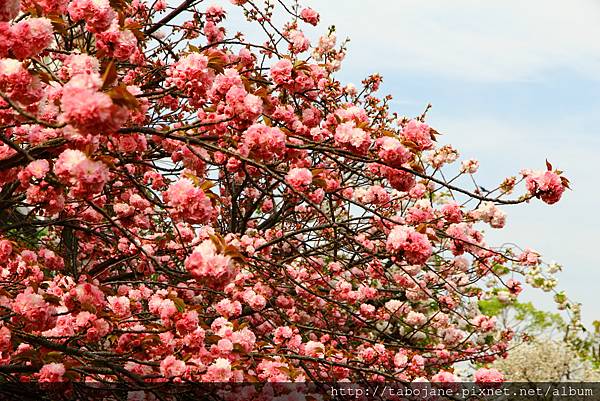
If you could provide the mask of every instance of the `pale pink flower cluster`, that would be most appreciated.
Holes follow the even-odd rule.
[[[305,8],[301,11],[300,16],[304,21],[314,26],[316,26],[319,22],[320,17],[318,12],[309,7],[308,7],[306,8]]]
[[[323,35],[319,37],[318,45],[315,48],[313,52],[313,56],[317,61],[321,61],[323,58],[323,56],[333,50],[336,44],[337,38],[335,34],[332,33],[328,35]]]
[[[208,58],[202,54],[192,53],[183,57],[169,67],[167,71],[168,77],[166,81],[167,86],[175,86],[193,99],[201,99],[211,87],[214,76],[213,71],[208,68]]]
[[[50,20],[46,18],[30,18],[21,21],[11,27],[12,51],[15,57],[19,59],[29,58],[38,54],[52,43],[53,39],[53,28]]]
[[[32,178],[39,179],[44,178],[49,171],[49,165],[48,161],[44,159],[35,160],[28,164],[27,167],[18,174],[19,179],[24,187]]]
[[[463,215],[460,206],[455,202],[449,202],[451,203],[444,204],[441,209],[442,214],[447,222],[452,223],[458,223],[462,221]]]
[[[158,12],[163,11],[166,9],[167,5],[166,0],[157,0],[154,4],[153,9]]]
[[[138,42],[134,34],[129,30],[123,30],[114,22],[108,30],[101,32],[96,35],[97,45],[98,49],[102,51],[107,55],[123,61],[129,60],[136,50]]]
[[[174,355],[169,355],[163,359],[160,364],[160,371],[163,376],[167,378],[170,378],[182,376],[185,372],[186,368],[185,362],[176,358]]]
[[[393,167],[400,167],[412,158],[412,153],[402,145],[398,139],[386,136],[385,136],[376,140],[376,146],[379,148],[378,155],[386,165]]]
[[[28,101],[33,95],[33,89],[34,79],[24,67],[21,62],[14,59],[0,59],[0,91],[12,98],[19,101]]]
[[[100,64],[97,58],[84,54],[71,54],[64,59],[62,67],[59,72],[61,80],[67,80],[76,75],[83,74],[96,75],[100,70]]]
[[[472,212],[472,215],[475,219],[483,221],[490,224],[491,227],[496,228],[500,228],[504,227],[506,220],[506,214],[502,211],[492,202],[487,201],[482,203],[476,210]]]
[[[63,377],[66,372],[65,366],[61,363],[52,363],[44,365],[40,370],[39,373],[39,383],[51,383],[63,381]]]
[[[335,132],[334,138],[337,144],[349,150],[356,151],[363,154],[367,151],[371,144],[372,140],[370,135],[364,130],[355,126],[354,122],[350,121],[338,125]]]
[[[262,160],[269,161],[284,154],[286,148],[285,135],[280,129],[273,127],[269,127],[262,124],[254,124],[247,129],[243,134],[239,147],[239,151],[242,155],[247,156],[251,155]]]
[[[71,149],[67,149],[60,154],[54,166],[54,173],[64,182],[72,186],[73,195],[94,194],[101,192],[108,179],[109,171],[106,165],[99,161],[90,160],[84,153],[78,150]]]
[[[293,65],[289,59],[282,59],[273,65],[270,70],[270,73],[273,80],[277,85],[281,85],[292,84],[294,81],[292,75]]]
[[[322,342],[314,341],[311,340],[304,344],[304,354],[315,358],[323,358],[324,356],[325,347],[323,343]]]
[[[207,367],[206,373],[202,376],[202,380],[208,382],[227,382],[231,379],[233,375],[232,368],[230,361],[224,358],[217,358],[212,364]]]
[[[440,371],[440,372],[432,376],[431,381],[431,382],[438,383],[453,383],[459,381],[458,377],[453,374],[453,373],[446,371]]]
[[[0,239],[0,263],[4,263],[7,261],[13,250],[13,249],[12,245],[10,241],[6,239],[2,239],[1,241]]]
[[[222,74],[216,75],[211,88],[208,94],[213,100],[219,100],[221,97],[226,95],[232,87],[237,86],[243,88],[243,82],[237,70],[232,68],[226,68]]]
[[[495,329],[496,325],[496,317],[494,316],[479,315],[477,316],[471,320],[471,323],[477,327],[480,331],[485,332],[489,332]]]
[[[76,22],[82,20],[86,20],[86,28],[91,32],[96,33],[108,30],[118,14],[111,8],[109,0],[72,0],[68,7],[68,11],[71,18]]]
[[[128,112],[124,109],[113,104],[111,98],[105,93],[99,91],[102,85],[102,81],[98,73],[93,72],[90,74],[78,74],[72,77],[68,83],[64,85],[61,99],[62,117],[65,121],[82,130],[98,133],[105,131],[112,132],[121,127],[123,123],[127,120]]]
[[[411,227],[399,225],[393,228],[389,233],[386,244],[386,249],[390,252],[402,255],[407,262],[411,264],[423,264],[428,260],[432,252],[432,247],[426,235],[417,232]]]
[[[313,176],[310,170],[306,168],[293,168],[289,170],[289,171],[285,179],[288,184],[296,191],[304,191],[308,189],[313,180]]]
[[[310,41],[306,37],[302,31],[293,29],[288,31],[284,32],[284,36],[288,38],[289,42],[289,48],[290,52],[297,54],[305,51],[309,49],[310,45]]]
[[[546,171],[542,172],[531,172],[525,176],[526,183],[526,187],[530,194],[539,198],[547,204],[553,204],[559,201],[565,189],[565,187],[559,175],[551,171]]]
[[[488,369],[489,368],[480,368],[474,373],[475,382],[480,383],[500,383],[504,381],[504,375],[496,369],[492,368]]]
[[[229,116],[233,117],[234,116],[251,121],[255,120],[263,111],[263,102],[260,97],[252,94],[248,94],[244,88],[236,85],[231,87],[226,94],[226,104],[225,113]]]
[[[463,173],[472,174],[476,173],[479,167],[479,163],[477,160],[473,159],[469,159],[461,162],[460,172],[461,171]]]
[[[110,308],[118,317],[123,318],[129,317],[131,313],[130,308],[130,301],[128,297],[124,296],[109,296],[107,298],[108,304]]]
[[[450,145],[445,145],[436,149],[428,155],[427,159],[430,164],[435,168],[440,168],[446,164],[452,163],[458,159],[459,155],[458,151]]]
[[[170,212],[171,216],[177,220],[183,220],[192,223],[202,224],[206,223],[211,219],[213,211],[212,203],[203,190],[195,186],[191,179],[186,178],[182,178],[170,185],[167,191],[163,192],[163,197],[168,206],[171,207]]]
[[[427,318],[423,313],[412,311],[410,311],[407,315],[405,319],[405,323],[411,326],[415,327],[419,327],[423,325],[424,325],[427,320]]]
[[[480,247],[484,246],[482,233],[473,228],[472,224],[464,222],[452,224],[446,229],[446,234],[453,239],[450,248],[455,256],[461,255],[466,251],[477,253],[481,251]]]
[[[52,326],[56,319],[55,312],[55,308],[46,302],[41,295],[33,293],[19,293],[12,303],[11,308],[15,313],[23,316],[34,329],[44,330]]]
[[[428,125],[417,120],[411,120],[403,127],[401,135],[404,141],[410,144],[418,150],[427,150],[433,148],[433,142],[431,136],[431,129]]]
[[[222,316],[226,318],[238,317],[242,311],[242,306],[240,302],[236,300],[237,301],[232,301],[228,298],[225,298],[219,302],[214,306],[216,311]]]
[[[172,299],[165,298],[160,294],[153,295],[148,303],[149,311],[160,316],[163,324],[170,324],[170,320],[177,312],[177,308],[175,304]]]
[[[389,203],[391,199],[390,195],[385,188],[379,185],[374,185],[367,188],[357,188],[354,192],[354,198],[361,203],[366,204],[385,205]]]
[[[21,0],[22,8],[25,9],[33,8],[36,6],[40,7],[45,14],[49,14],[56,13],[61,14],[65,12],[69,0]]]
[[[537,265],[540,261],[540,254],[532,249],[526,248],[519,256],[519,261],[524,265],[533,266]]]
[[[275,360],[264,359],[258,364],[257,368],[258,378],[263,381],[274,382],[290,382],[292,381],[289,374],[285,372],[289,370],[289,365],[285,362],[281,362],[281,358],[275,358]]]
[[[185,261],[185,268],[197,279],[207,283],[209,285],[218,288],[222,288],[230,282],[237,274],[237,270],[233,262],[230,257],[217,252],[215,244],[210,240],[205,240],[195,248]]]

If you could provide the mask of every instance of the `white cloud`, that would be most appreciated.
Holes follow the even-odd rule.
[[[596,79],[600,76],[600,2],[593,0],[574,0],[567,2],[556,0],[409,0],[366,2],[362,0],[317,0],[308,3],[321,12],[323,23],[337,25],[339,37],[348,36],[352,39],[350,53],[353,65],[371,63],[376,70],[423,71],[461,79],[483,81],[516,81],[536,79],[536,75],[556,69],[566,68]]]

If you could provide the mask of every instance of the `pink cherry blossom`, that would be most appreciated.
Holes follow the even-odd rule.
[[[405,226],[397,226],[392,229],[387,238],[386,247],[388,251],[401,255],[410,263],[415,264],[423,264],[428,260],[432,252],[432,247],[426,236],[420,233],[416,232],[413,228]]]
[[[301,18],[308,23],[316,26],[319,22],[320,17],[318,13],[314,10],[309,7],[307,7],[302,10],[300,14]]]
[[[286,182],[294,189],[298,191],[305,191],[312,182],[313,176],[309,169],[303,168],[292,168],[286,176]]]
[[[85,20],[87,29],[91,32],[98,33],[107,30],[111,25],[116,16],[116,12],[112,9],[108,0],[72,0],[68,7],[68,12],[71,18],[75,21]]]
[[[53,40],[53,28],[50,20],[46,18],[32,18],[23,20],[12,26],[11,31],[13,39],[13,54],[19,59],[23,59],[38,55],[43,50],[50,45]]]
[[[185,262],[186,269],[195,277],[200,280],[211,280],[207,282],[213,286],[223,286],[229,282],[235,275],[237,271],[231,258],[225,255],[218,253],[215,244],[210,240],[206,240],[197,246]]]
[[[501,372],[493,368],[490,369],[486,368],[480,368],[475,372],[474,376],[476,382],[481,383],[496,383],[503,382],[504,378]]]
[[[51,383],[63,381],[63,377],[66,372],[65,366],[61,363],[51,363],[45,365],[40,369],[39,374],[39,382],[44,383],[44,382]]]
[[[178,360],[174,355],[169,355],[163,359],[160,364],[160,371],[162,375],[168,378],[177,377],[183,375],[186,366],[184,361]]]
[[[293,65],[289,59],[283,59],[275,63],[271,68],[271,76],[274,82],[279,85],[283,85],[292,83],[292,73]]]
[[[9,21],[16,17],[19,11],[20,5],[19,0],[5,0],[0,5],[0,21]]]
[[[190,179],[186,178],[182,178],[168,187],[170,188],[162,194],[168,205],[172,208],[171,213],[172,217],[193,223],[204,223],[209,221],[212,215],[213,209],[210,200],[201,188],[196,187]]]
[[[557,174],[551,171],[547,171],[543,172],[534,172],[525,176],[527,189],[531,195],[541,199],[548,204],[553,204],[559,201],[565,189],[565,185]]]
[[[101,192],[108,178],[108,169],[104,163],[90,160],[84,153],[78,150],[68,149],[61,153],[54,167],[54,173],[66,183],[71,185],[75,195],[88,193],[93,194]]]
[[[401,135],[404,141],[408,142],[418,150],[427,150],[433,148],[433,142],[431,136],[430,127],[426,124],[416,120],[411,120],[403,127]]]

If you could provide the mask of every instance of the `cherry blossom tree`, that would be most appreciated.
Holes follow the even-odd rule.
[[[542,170],[524,170],[485,190],[477,184],[478,161],[460,158],[452,145],[438,143],[439,133],[425,122],[427,110],[415,118],[401,117],[390,109],[391,96],[376,96],[382,77],[371,74],[358,89],[335,78],[346,53],[346,42],[337,43],[334,27],[321,30],[322,36],[309,40],[320,20],[318,12],[293,2],[233,0],[233,6],[263,38],[255,41],[228,22],[224,7],[193,0],[168,5],[164,0],[7,0],[0,6],[0,374],[8,381],[182,382],[452,380],[454,364],[467,360],[484,366],[505,355],[513,333],[479,310],[478,301],[494,296],[516,299],[522,289],[521,281],[535,273],[536,286],[554,290],[552,272],[535,250],[487,244],[483,230],[504,227],[506,206],[534,201],[556,204],[569,181],[548,163]],[[476,373],[477,380],[500,381],[502,373],[488,366]]]

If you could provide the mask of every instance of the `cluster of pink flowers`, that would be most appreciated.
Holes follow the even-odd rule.
[[[472,174],[476,173],[479,167],[479,163],[477,160],[473,159],[469,159],[461,162],[460,172],[461,171],[463,173]]]
[[[225,114],[229,116],[236,116],[253,122],[263,111],[263,102],[261,98],[252,94],[248,94],[244,88],[236,85],[231,87],[226,94],[226,103]]]
[[[293,83],[293,78],[292,74],[293,68],[292,62],[288,59],[282,59],[272,65],[270,70],[271,76],[274,82],[279,85],[284,85]]]
[[[565,183],[562,181],[560,176],[554,172],[550,171],[546,171],[542,172],[530,172],[525,175],[526,185],[527,189],[531,195],[539,198],[548,204],[554,204],[560,200],[565,189]]]
[[[63,377],[66,372],[65,366],[61,363],[52,363],[44,365],[40,370],[39,373],[39,382],[44,383],[52,383],[59,382],[63,381]]]
[[[177,220],[183,220],[192,223],[206,223],[211,219],[213,211],[212,203],[201,188],[196,187],[191,179],[187,178],[182,178],[170,185],[167,191],[163,192],[163,197],[167,205],[171,208],[170,215]]]
[[[412,153],[402,145],[398,139],[386,136],[376,140],[376,144],[379,150],[378,155],[384,163],[385,162],[388,166],[395,167],[399,167],[408,162],[412,157]]]
[[[361,188],[357,189],[354,193],[354,198],[364,204],[386,205],[391,201],[391,197],[384,187],[378,185],[374,185],[365,189]]]
[[[74,126],[83,130],[95,132],[103,131],[112,132],[121,127],[128,116],[127,110],[114,104],[109,96],[105,93],[99,91],[102,85],[102,81],[99,75],[94,72],[90,74],[78,74],[73,76],[63,88],[61,100],[61,108],[63,112],[62,116],[65,121]]]
[[[349,150],[356,151],[362,154],[366,153],[370,146],[372,141],[371,137],[368,132],[360,128],[356,127],[354,122],[346,122],[339,125],[336,129],[334,137],[335,141],[341,146]]]
[[[421,151],[426,150],[432,149],[434,144],[432,139],[431,128],[426,124],[417,120],[410,120],[402,129],[401,135],[404,141],[408,144]]]
[[[294,190],[299,191],[305,191],[311,184],[313,179],[313,175],[309,169],[303,168],[291,168],[286,177],[286,181]]]
[[[170,66],[167,72],[168,77],[166,83],[168,86],[175,86],[193,99],[201,99],[211,87],[214,76],[213,70],[208,68],[208,58],[201,54],[195,53],[191,53]]]
[[[37,92],[35,87],[37,83],[31,75],[24,67],[22,63],[14,59],[0,59],[0,90],[9,97],[22,102],[28,103],[37,97]]]
[[[423,264],[428,260],[432,253],[432,247],[426,235],[416,232],[412,227],[399,225],[393,228],[388,235],[386,243],[386,249],[390,252],[402,256],[409,264]]]
[[[310,7],[306,7],[308,8],[305,8],[301,11],[300,16],[304,21],[312,25],[316,26],[319,22],[320,17],[318,13]]]
[[[53,28],[50,20],[46,18],[31,18],[19,22],[11,26],[7,36],[4,40],[9,42],[5,44],[11,47],[13,55],[18,59],[25,59],[37,55],[51,44],[53,40]]]
[[[447,164],[452,163],[458,159],[459,155],[458,151],[450,145],[444,145],[434,149],[428,156],[428,161],[434,168],[438,169]]]
[[[75,21],[85,20],[87,29],[91,32],[96,33],[104,31],[110,28],[117,15],[110,5],[109,0],[74,0],[69,3],[68,10],[69,16]]]
[[[185,261],[185,267],[191,274],[199,280],[201,280],[211,287],[221,288],[231,281],[237,273],[237,269],[230,257],[217,252],[215,244],[210,240],[206,240],[197,246]]]
[[[0,5],[0,21],[10,21],[18,15],[20,4],[19,0],[5,0]]]
[[[67,149],[60,154],[54,166],[54,173],[66,183],[72,186],[71,191],[74,196],[79,196],[87,194],[95,194],[101,192],[108,179],[109,171],[106,165],[99,161],[94,161],[90,159],[82,152],[78,150]]]
[[[44,13],[47,14],[57,13],[61,14],[65,13],[69,0],[21,0],[21,8],[26,9],[35,8],[36,6],[41,8]]]
[[[416,182],[415,175],[407,171],[393,168],[385,167],[385,166],[381,168],[391,187],[399,191],[406,192],[410,191],[415,186]]]
[[[16,313],[24,317],[31,328],[38,330],[44,330],[50,328],[56,321],[56,312],[55,308],[46,302],[41,295],[33,293],[21,293],[16,296],[10,308]]]
[[[506,214],[501,210],[492,202],[486,201],[481,204],[472,214],[475,219],[489,223],[491,227],[496,228],[500,228],[504,227],[506,219]]]
[[[284,153],[286,145],[285,140],[285,136],[281,130],[277,128],[268,126],[261,124],[254,124],[247,129],[242,135],[242,139],[239,146],[240,153],[245,156],[251,156],[261,160],[269,161],[279,157]]]
[[[133,55],[137,48],[137,39],[131,30],[121,30],[114,22],[108,30],[101,32],[96,35],[98,49],[111,56],[119,60],[126,61]]]
[[[474,376],[476,383],[500,383],[504,381],[504,377],[502,373],[497,370],[493,368],[487,369],[489,368],[480,368],[475,372]]]

